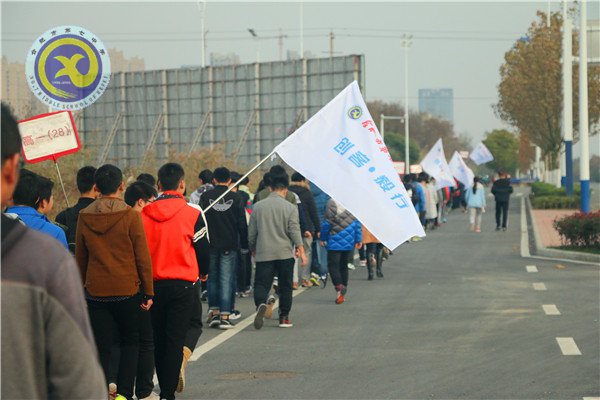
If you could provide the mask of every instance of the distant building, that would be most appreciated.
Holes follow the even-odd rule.
[[[0,84],[1,90],[0,95],[3,102],[7,103],[19,119],[23,119],[49,111],[48,107],[36,98],[31,91],[27,82],[25,74],[25,64],[18,62],[9,62],[7,58],[3,56],[0,65]],[[133,57],[129,59],[125,58],[122,51],[114,49],[108,49],[111,65],[111,72],[124,72],[145,71],[145,65],[144,59],[137,57]]]
[[[453,123],[454,112],[453,101],[453,89],[449,88],[443,89],[419,89],[419,111],[448,121]]]

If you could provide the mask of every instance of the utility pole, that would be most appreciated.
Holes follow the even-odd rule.
[[[330,31],[329,38],[329,55],[330,61],[332,60],[334,52],[334,42],[335,36],[333,32],[334,31]]]
[[[581,207],[580,208],[583,213],[590,213],[590,182],[589,159],[589,137],[588,114],[588,89],[587,84],[588,80],[587,63],[587,0],[580,0],[580,19],[579,42],[579,127],[581,151],[580,160]]]
[[[279,30],[278,42],[279,50],[279,57],[280,61],[283,61],[283,40],[284,36],[282,33],[281,27]]]
[[[300,59],[304,59],[304,26],[303,28],[304,20],[304,6],[303,1],[300,1]]]
[[[202,49],[201,54],[201,66],[204,68],[206,65],[205,59],[206,51],[206,41],[205,20],[205,14],[206,4],[203,0],[198,0],[198,7],[200,12],[201,24],[201,45]]]
[[[567,195],[573,195],[573,158],[572,153],[573,137],[572,126],[573,128],[572,97],[572,57],[572,23],[568,13],[567,1],[563,1],[563,21],[562,44],[562,63],[563,111],[562,129],[564,145],[564,183]],[[563,159],[561,154],[561,160]]]

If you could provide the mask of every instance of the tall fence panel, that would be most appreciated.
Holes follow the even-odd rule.
[[[139,165],[147,155],[152,154],[160,159],[167,159],[170,152],[188,152],[195,138],[199,138],[196,149],[221,145],[227,155],[237,158],[240,163],[250,164],[265,156],[280,142],[355,79],[364,90],[364,55],[353,55],[340,57],[199,68],[114,73],[109,87],[100,99],[84,111],[81,124],[84,144],[99,154],[108,145],[107,160],[125,166]],[[111,142],[110,133],[114,128],[116,132]],[[205,118],[207,122],[204,130],[200,129]]]

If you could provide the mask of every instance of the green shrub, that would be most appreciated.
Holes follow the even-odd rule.
[[[562,187],[558,188],[552,184],[541,182],[536,182],[532,184],[531,189],[532,192],[535,197],[548,196],[566,196],[566,189]],[[574,195],[579,196],[581,192],[580,185],[576,184],[574,187]]]
[[[552,195],[550,196],[535,196],[531,198],[532,207],[536,209],[575,209],[579,208],[580,204],[580,196],[568,196]]]
[[[581,213],[581,212],[558,219],[553,222],[553,226],[561,236],[562,244],[579,247],[600,249],[600,210],[592,213]]]

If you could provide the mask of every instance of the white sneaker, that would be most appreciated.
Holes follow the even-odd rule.
[[[349,270],[355,270],[355,267],[353,263],[348,263],[347,266]]]
[[[232,320],[236,320],[240,318],[241,318],[241,312],[238,310],[233,310],[229,316],[229,319]]]
[[[365,267],[367,266],[367,262],[366,259],[364,260],[360,260],[359,264],[361,267]]]

